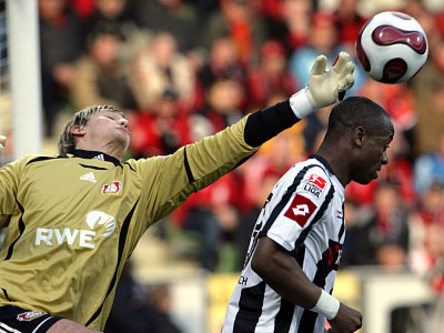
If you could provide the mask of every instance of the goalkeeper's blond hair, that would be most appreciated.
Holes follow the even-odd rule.
[[[63,155],[74,151],[76,143],[75,136],[71,133],[71,129],[75,126],[82,126],[86,125],[89,120],[94,114],[109,111],[118,113],[124,116],[123,112],[122,112],[115,107],[111,105],[92,105],[81,110],[75,113],[72,119],[66,123],[60,135],[58,145],[59,154]]]

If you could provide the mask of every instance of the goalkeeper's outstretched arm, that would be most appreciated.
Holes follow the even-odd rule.
[[[354,67],[349,55],[345,52],[340,52],[332,68],[327,71],[327,59],[323,54],[317,57],[311,69],[309,81],[306,87],[295,93],[288,99],[272,107],[261,110],[251,115],[247,122],[245,130],[245,141],[253,147],[257,147],[282,131],[290,127],[303,118],[316,110],[330,105],[339,102],[344,96],[345,91],[351,88],[354,83]]]

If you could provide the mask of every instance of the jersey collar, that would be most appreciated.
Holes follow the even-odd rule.
[[[316,159],[321,163],[328,169],[331,174],[335,175],[334,171],[333,170],[326,160],[322,157],[316,154],[312,155],[309,157],[312,158]]]
[[[101,152],[96,151],[78,150],[74,150],[72,153],[74,156],[89,159],[93,159],[111,162],[116,166],[121,165],[119,160],[118,159],[114,157]]]

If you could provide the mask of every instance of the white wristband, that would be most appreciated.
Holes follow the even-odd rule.
[[[340,304],[339,300],[332,296],[324,290],[322,290],[321,294],[315,306],[311,309],[310,310],[317,313],[324,314],[328,320],[335,318],[339,310]]]
[[[304,88],[292,95],[289,99],[289,103],[292,110],[296,116],[300,119],[301,119],[311,113],[315,110],[309,99],[308,94],[307,88]]]

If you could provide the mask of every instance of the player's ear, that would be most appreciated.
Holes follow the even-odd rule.
[[[84,126],[78,125],[73,125],[70,131],[74,136],[84,136],[86,132]]]
[[[356,127],[353,132],[353,140],[355,144],[359,147],[362,147],[363,144],[365,139],[366,133],[365,129],[363,127],[359,126],[360,127]]]

